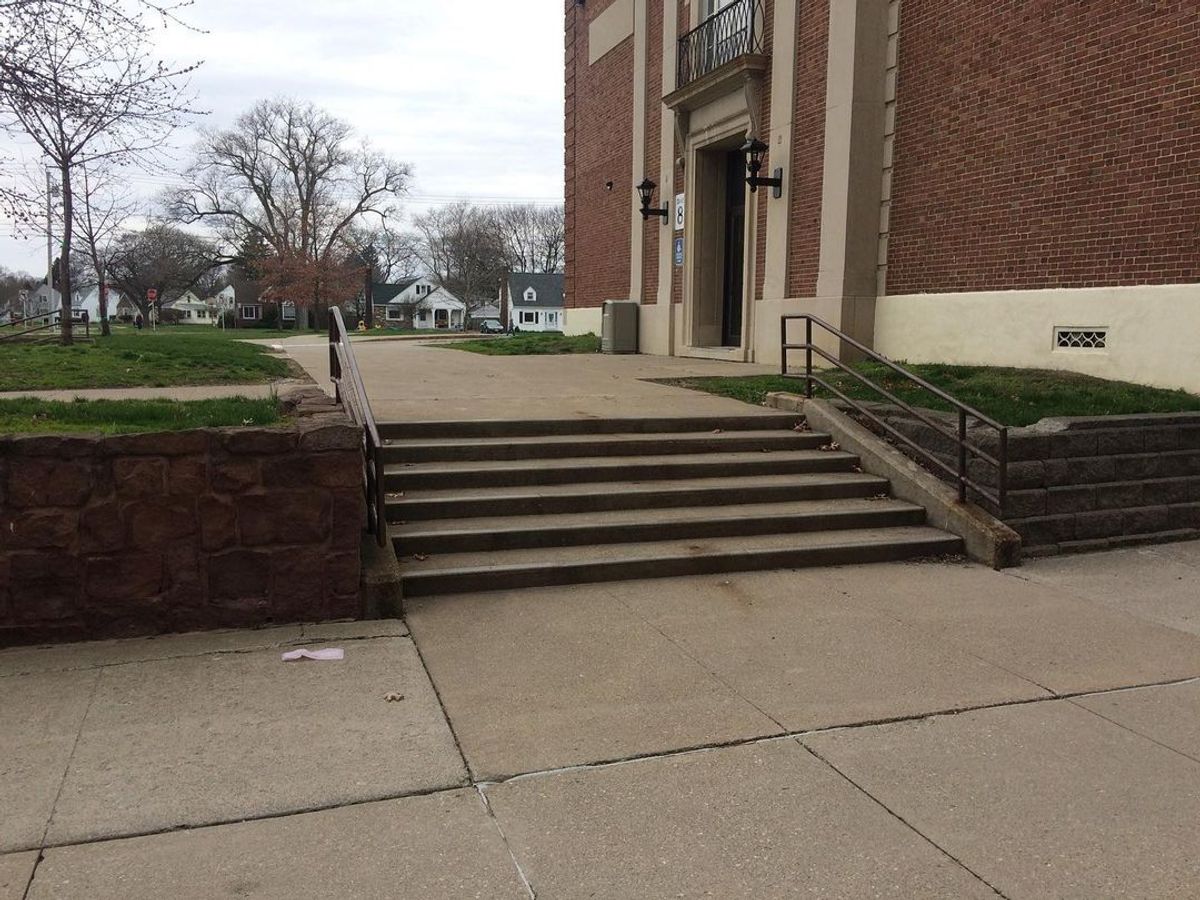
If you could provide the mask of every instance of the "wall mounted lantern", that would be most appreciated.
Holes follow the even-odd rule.
[[[653,215],[661,216],[665,225],[668,221],[670,214],[667,207],[651,208],[651,204],[654,191],[657,186],[655,182],[646,177],[636,188],[641,204],[640,211],[644,221],[649,219]]]
[[[765,143],[755,138],[751,138],[741,148],[747,159],[747,168],[748,174],[746,181],[752,193],[756,192],[758,187],[773,187],[773,198],[779,199],[782,195],[783,175],[783,168],[776,168],[770,178],[759,176],[768,147]]]

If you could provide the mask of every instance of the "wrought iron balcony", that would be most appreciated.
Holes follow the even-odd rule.
[[[764,0],[735,0],[679,39],[678,46],[677,88],[682,88],[699,78],[742,56],[764,53],[763,27],[764,13]]]

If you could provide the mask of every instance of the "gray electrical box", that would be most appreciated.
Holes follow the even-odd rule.
[[[639,303],[632,301],[604,301],[602,317],[602,342],[601,349],[603,353],[618,354],[638,354],[638,345]]]

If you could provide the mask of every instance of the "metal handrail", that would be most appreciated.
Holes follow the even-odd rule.
[[[681,88],[700,77],[743,55],[766,52],[763,32],[765,13],[763,0],[736,0],[718,11],[678,39],[676,88]]]
[[[383,454],[383,445],[340,309],[332,307],[329,316],[330,377],[335,387],[335,399],[348,410],[352,420],[363,429],[363,484],[367,507],[367,526],[381,547],[387,544],[386,492]]]
[[[29,335],[61,328],[61,320],[57,322],[52,321],[34,328],[27,328],[23,330],[0,335],[0,342],[14,341]],[[0,322],[0,328],[13,328],[26,323],[52,319],[58,311],[51,311],[46,313],[26,317],[19,319]],[[85,331],[84,338],[90,338],[90,317],[84,317],[81,322]]]
[[[812,399],[814,385],[818,385],[849,405],[856,412],[907,446],[928,463],[945,473],[957,484],[959,502],[967,502],[969,489],[994,504],[1002,518],[1005,512],[1008,487],[1008,428],[870,348],[818,317],[807,314],[781,316],[781,375],[805,379],[805,396]],[[929,450],[902,433],[854,399],[814,373],[813,362],[814,354],[877,393],[916,419],[954,442],[957,449],[957,466],[951,466]],[[912,406],[814,343],[813,325],[928,392],[952,407],[957,413],[957,430],[952,430],[918,408]],[[994,456],[981,446],[968,440],[968,418],[998,431],[998,451]],[[997,469],[996,492],[969,477],[969,457],[979,458]],[[788,371],[788,352],[792,350],[805,350],[805,373],[794,375]],[[805,342],[797,344],[788,342],[788,322],[797,320],[805,321]]]

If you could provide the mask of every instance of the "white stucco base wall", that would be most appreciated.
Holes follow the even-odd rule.
[[[1052,290],[881,296],[876,305],[875,349],[895,360],[1064,369],[1101,377],[1200,392],[1200,284]],[[1056,349],[1055,330],[1060,327],[1107,328],[1107,348],[1102,350]]]
[[[785,315],[807,314],[814,315],[828,322],[836,327],[840,325],[842,298],[789,298],[785,299],[764,299],[757,302],[752,339],[752,361],[760,365],[777,366],[780,362],[781,333],[780,329],[781,317]],[[789,326],[788,342],[799,343],[806,339],[803,322],[796,322]],[[813,333],[817,343],[832,354],[838,352],[837,341],[823,338],[819,329]],[[803,366],[804,354],[793,350],[789,357],[789,365],[793,371]]]
[[[678,304],[667,303],[655,304],[642,304],[639,308],[639,352],[643,354],[670,356],[673,350],[672,332],[674,307]]]
[[[602,328],[602,310],[599,306],[590,308],[567,308],[564,312],[564,322],[563,331],[566,336],[579,335],[591,333],[600,336]]]

